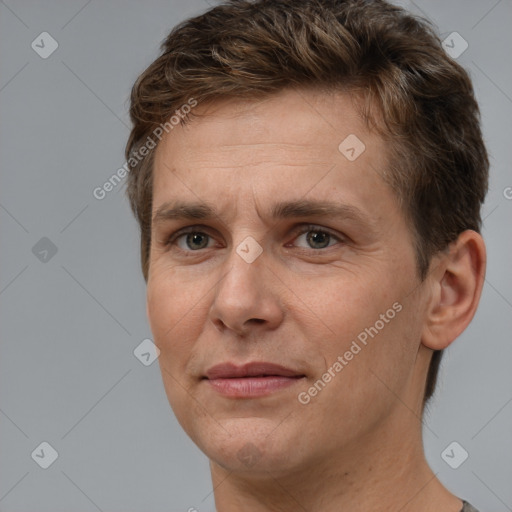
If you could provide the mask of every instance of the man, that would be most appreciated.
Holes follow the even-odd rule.
[[[210,460],[217,511],[366,511],[467,512],[475,509],[445,488],[428,467],[422,448],[421,419],[425,401],[433,394],[441,353],[471,322],[480,297],[485,272],[485,247],[480,233],[480,210],[487,189],[488,161],[479,126],[478,109],[467,73],[444,53],[440,43],[426,23],[383,1],[339,0],[244,0],[225,3],[176,27],[164,43],[162,55],[138,78],[131,95],[132,132],[127,145],[130,202],[141,226],[142,269],[147,283],[147,314],[157,347],[166,394],[181,426]]]

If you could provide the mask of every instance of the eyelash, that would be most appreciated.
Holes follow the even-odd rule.
[[[199,225],[197,226],[190,226],[177,231],[167,238],[165,245],[169,250],[179,238],[190,233],[199,233],[207,235],[208,237],[215,238],[209,234],[208,229],[203,226]],[[342,243],[346,242],[346,239],[328,229],[312,224],[308,224],[300,227],[294,237],[294,241],[300,236],[309,232],[324,233],[335,239],[338,243]],[[312,251],[317,252],[323,251],[331,247],[331,245],[328,246],[320,249],[308,248]],[[202,248],[195,251],[191,250],[184,251],[187,253],[201,252]],[[309,249],[299,248],[305,250]]]
[[[333,239],[340,243],[346,242],[341,236],[326,228],[321,227],[317,225],[312,224],[308,224],[298,228],[298,230],[294,238],[294,241],[300,236],[306,233],[311,232],[321,233],[329,235]],[[325,248],[319,249],[310,248],[308,249],[316,252],[323,251],[331,247],[330,245]]]
[[[165,243],[165,245],[169,250],[179,238],[185,235],[192,233],[198,233],[205,234],[210,237],[213,238],[208,232],[208,230],[203,226],[197,225],[199,226],[190,226],[179,230],[168,237]],[[195,252],[200,252],[196,251],[188,250],[190,251],[185,251],[190,253]]]

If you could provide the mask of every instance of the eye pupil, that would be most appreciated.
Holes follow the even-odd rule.
[[[330,234],[325,232],[315,231],[310,231],[307,236],[307,240],[310,245],[315,248],[323,248],[328,246],[330,238]]]
[[[208,243],[207,235],[200,233],[189,233],[186,238],[187,246],[192,249],[201,249],[206,247]]]

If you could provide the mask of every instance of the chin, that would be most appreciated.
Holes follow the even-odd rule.
[[[259,473],[268,477],[268,472],[288,471],[294,464],[293,460],[300,452],[293,440],[295,438],[287,425],[285,428],[277,422],[262,418],[249,417],[245,418],[234,418],[221,421],[214,429],[210,424],[206,429],[196,429],[188,434],[210,460],[225,469],[239,473],[249,473],[255,476]]]

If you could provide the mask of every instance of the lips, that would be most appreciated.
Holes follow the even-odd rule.
[[[271,363],[261,362],[253,362],[241,366],[237,366],[231,363],[225,363],[214,366],[206,372],[206,378],[211,379],[219,379],[253,377],[282,376],[283,377],[294,377],[303,376],[295,371],[282,366]]]
[[[253,362],[240,366],[230,363],[224,363],[211,367],[206,373],[205,378],[210,386],[216,391],[225,396],[236,398],[248,398],[268,395],[292,385],[305,376],[295,370],[271,363],[265,362]]]

